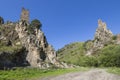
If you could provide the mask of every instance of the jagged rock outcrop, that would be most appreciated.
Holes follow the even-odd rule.
[[[100,48],[104,46],[104,44],[109,42],[110,41],[111,41],[113,35],[111,31],[108,29],[107,30],[107,26],[106,23],[101,21],[102,20],[98,20],[98,27],[96,31],[94,38],[95,37],[94,41],[95,39],[94,43],[94,47],[99,47]]]
[[[26,64],[26,59],[25,61],[26,53],[25,55],[26,51],[25,47],[20,44],[20,40],[16,31],[15,30],[15,23],[4,23],[6,24],[2,24],[0,27],[0,68],[6,67],[21,66],[25,66]]]
[[[0,59],[0,67],[8,67],[25,66],[29,66],[43,68],[47,68],[52,66],[61,67],[65,67],[58,61],[57,61],[55,49],[54,51],[53,47],[49,44],[48,44],[47,40],[44,34],[41,30],[37,28],[33,25],[31,26],[36,28],[32,29],[33,34],[32,32],[31,34],[29,29],[31,25],[29,22],[29,14],[28,10],[27,10],[23,8],[22,10],[21,17],[20,21],[14,23],[10,22],[11,23],[2,24],[0,27]],[[7,50],[4,50],[5,49]]]
[[[93,45],[90,50],[87,51],[87,55],[89,55],[96,51],[97,50],[103,48],[104,46],[105,45],[112,41],[113,34],[108,28],[107,30],[107,26],[105,22],[102,22],[102,20],[98,20],[98,27],[95,33],[94,40],[93,41]]]
[[[120,54],[119,51],[120,53],[120,34],[114,35],[113,34],[108,28],[107,30],[107,26],[106,23],[105,23],[100,20],[98,20],[98,26],[96,30],[95,35],[93,40],[88,40],[84,42],[77,42],[71,43],[67,45],[66,45],[62,48],[57,51],[58,56],[59,60],[64,62],[73,64],[81,66],[90,66],[94,67],[93,66],[97,67],[102,66],[108,67],[113,66],[118,66],[118,67],[120,66],[119,63],[119,58],[118,58]]]
[[[17,24],[16,25],[15,29],[19,36],[19,38],[22,44],[23,45],[25,46],[27,51],[28,51],[26,58],[26,59],[31,66],[36,67],[49,67],[49,63],[55,64],[57,63],[56,59],[56,55],[55,51],[52,47],[52,46],[47,43],[46,37],[45,37],[43,32],[39,29],[35,29],[35,35],[31,34],[29,35],[27,30],[27,26],[23,25],[22,26],[22,22],[20,22]],[[58,65],[57,65],[55,66],[60,66]]]

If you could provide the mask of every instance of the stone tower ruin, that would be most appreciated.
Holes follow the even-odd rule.
[[[29,22],[29,11],[27,9],[23,8],[22,9],[20,20],[23,21]]]

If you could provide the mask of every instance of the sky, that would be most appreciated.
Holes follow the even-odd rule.
[[[42,25],[42,30],[46,36],[47,38],[48,43],[50,43],[55,49],[56,50],[61,48],[65,45],[74,42],[83,42],[88,40],[92,40],[94,37],[95,32],[97,27],[97,23],[98,19],[102,19],[103,21],[107,23],[108,28],[115,34],[116,34],[120,33],[120,0],[0,0],[0,16],[2,16],[3,17],[5,21],[9,20],[14,22],[19,20],[20,18],[21,8],[23,7],[29,10],[30,12],[30,20],[37,19],[38,19],[41,21]]]

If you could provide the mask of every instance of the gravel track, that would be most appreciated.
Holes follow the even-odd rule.
[[[48,77],[41,79],[38,80],[120,80],[120,76],[114,74],[108,73],[107,73],[105,69],[91,69],[90,71],[82,72],[69,73],[62,75],[54,77]]]

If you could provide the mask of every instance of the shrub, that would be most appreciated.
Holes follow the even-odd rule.
[[[87,66],[102,67],[120,67],[120,45],[111,44],[111,45],[106,46],[99,51],[95,52],[98,54],[91,56],[81,56],[80,58],[79,65],[82,66]]]
[[[98,50],[93,53],[96,53],[90,56],[86,56],[85,54],[86,52],[84,51],[87,51],[83,48],[85,48],[89,49],[90,47],[88,46],[91,46],[92,41],[87,41],[86,43],[78,44],[76,47],[75,45],[71,47],[68,48],[69,44],[66,49],[66,46],[65,48],[64,46],[65,50],[63,50],[58,53],[58,57],[61,57],[59,58],[62,62],[63,61],[67,63],[76,65],[83,66],[88,67],[86,66],[93,67],[91,66],[96,67],[120,67],[120,45],[116,45],[110,42],[105,44],[107,45],[105,46],[101,49]]]
[[[91,40],[87,40],[83,45],[84,49],[87,50],[91,49],[93,46],[93,41]]]
[[[4,20],[0,15],[0,24],[4,24]]]
[[[30,25],[33,27],[37,27],[35,28],[40,29],[42,26],[41,22],[39,20],[35,19],[33,21],[32,20]]]
[[[79,58],[78,65],[80,66],[89,67],[93,66],[94,67],[98,67],[98,61],[96,57],[94,56],[82,56],[80,57]]]
[[[30,22],[32,23],[28,26],[27,25],[28,34],[35,34],[35,29],[38,28],[36,29],[41,29],[42,24],[41,23],[39,20],[35,19],[34,20]]]
[[[99,60],[99,65],[101,66],[108,67],[112,67],[117,66],[115,67],[120,67],[120,46],[118,45],[110,45],[104,48],[100,51]]]
[[[117,38],[117,36],[115,35],[111,38],[114,40],[118,39]]]
[[[0,52],[4,52],[15,53],[20,51],[24,49],[23,48],[22,45],[18,45],[20,46],[0,46]]]
[[[35,34],[34,27],[30,26],[27,26],[28,34]]]

